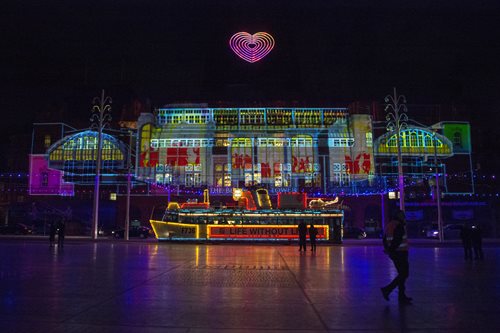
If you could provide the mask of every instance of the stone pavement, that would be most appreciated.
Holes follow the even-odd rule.
[[[379,288],[388,282],[395,273],[391,262],[382,252],[381,246],[368,244],[320,245],[316,254],[299,252],[296,245],[159,243],[148,241],[113,241],[67,240],[64,249],[50,248],[45,240],[19,239],[0,239],[0,332],[305,332],[497,332],[500,324],[500,248],[495,244],[486,245],[484,261],[464,262],[462,249],[457,246],[420,246],[412,248],[410,254],[410,277],[407,284],[408,294],[414,298],[414,305],[398,306],[396,292],[388,303],[382,298]]]

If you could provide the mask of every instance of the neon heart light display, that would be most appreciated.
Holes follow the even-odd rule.
[[[239,57],[248,62],[252,63],[256,62],[260,60],[268,54],[273,48],[275,44],[274,38],[269,34],[265,32],[258,32],[252,35],[246,32],[239,32],[230,37],[229,44],[231,48]]]

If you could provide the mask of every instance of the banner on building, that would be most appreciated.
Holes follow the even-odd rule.
[[[470,124],[466,123],[443,123],[443,134],[452,142],[453,146],[453,152],[456,154],[470,154],[471,152]]]

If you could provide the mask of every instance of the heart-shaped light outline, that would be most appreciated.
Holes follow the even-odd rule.
[[[248,62],[253,63],[258,61],[265,57],[274,47],[275,43],[274,39],[269,33],[263,32],[258,32],[253,35],[247,32],[238,32],[233,35],[229,40],[229,44],[232,51],[242,59]],[[251,48],[250,45],[255,45]]]

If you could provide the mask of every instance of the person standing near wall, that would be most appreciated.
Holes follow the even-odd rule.
[[[57,230],[56,222],[52,221],[49,228],[49,244],[51,248],[53,246],[55,242],[55,238]]]
[[[317,227],[316,229],[312,223],[311,222],[309,229],[309,234],[311,246],[311,251],[316,252],[316,237],[318,233]]]
[[[462,229],[460,234],[464,251],[464,256],[465,260],[472,260],[472,229],[470,225],[469,224],[465,224]]]
[[[471,234],[472,246],[474,250],[474,259],[477,260],[482,260],[484,259],[484,255],[482,247],[482,233],[481,229],[479,225],[473,225],[472,228]]]
[[[405,214],[402,210],[397,210],[394,215],[393,219],[387,224],[384,233],[383,244],[384,242],[384,250],[393,262],[398,274],[388,285],[381,288],[381,291],[384,299],[389,300],[389,295],[397,286],[399,294],[398,297],[400,304],[411,304],[412,298],[408,297],[405,292],[405,283],[409,275],[408,246],[406,227]]]
[[[64,246],[65,230],[65,224],[64,220],[61,220],[58,226],[58,232],[57,230],[58,238],[58,246],[62,248]]]
[[[298,226],[299,242],[299,252],[303,250],[306,251],[306,244],[307,228],[307,224],[303,221],[301,221]]]

